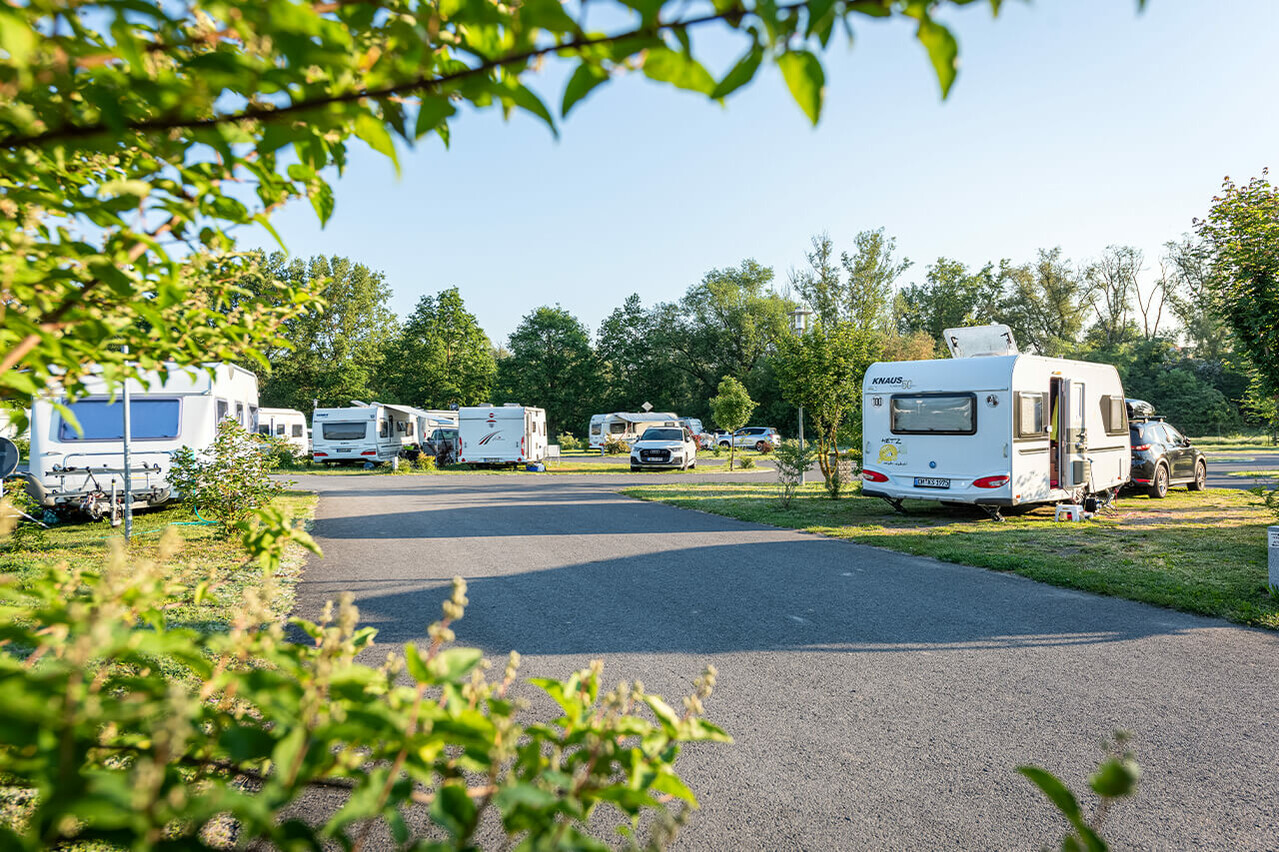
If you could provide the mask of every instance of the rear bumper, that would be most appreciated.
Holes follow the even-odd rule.
[[[1012,506],[1018,503],[1013,496],[1011,483],[997,488],[979,488],[973,485],[976,476],[954,477],[936,477],[950,479],[951,488],[915,487],[914,481],[917,474],[886,474],[890,479],[886,482],[872,482],[863,480],[862,495],[894,500],[912,499],[980,505]],[[930,474],[918,474],[918,476],[930,476]]]

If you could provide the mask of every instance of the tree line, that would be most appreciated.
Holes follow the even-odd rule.
[[[1096,257],[1076,263],[1054,247],[1018,264],[1004,258],[975,267],[945,256],[921,267],[899,254],[895,240],[882,229],[862,231],[843,249],[826,233],[813,236],[801,266],[780,275],[753,259],[708,271],[678,299],[648,304],[631,294],[594,331],[560,304],[536,306],[500,346],[489,338],[454,286],[422,297],[407,318],[390,311],[391,286],[384,274],[346,258],[261,255],[243,286],[258,300],[323,282],[328,309],[304,312],[287,320],[280,336],[290,343],[263,352],[270,368],[262,380],[262,404],[303,410],[371,399],[428,407],[516,402],[544,407],[553,432],[584,433],[592,413],[637,409],[644,403],[713,423],[709,401],[726,375],[740,381],[757,405],[752,422],[795,433],[798,402],[810,412],[809,436],[828,428],[831,443],[856,443],[861,373],[875,360],[908,360],[944,356],[944,328],[1000,321],[1011,327],[1022,351],[1110,363],[1119,369],[1128,395],[1148,400],[1186,431],[1199,434],[1269,424],[1275,418],[1273,398],[1261,391],[1254,371],[1215,307],[1209,285],[1213,252],[1198,235],[1170,241],[1154,260],[1131,246],[1109,246]],[[805,374],[821,374],[826,388],[804,387]],[[798,323],[814,338],[805,348],[797,343]],[[822,406],[838,408],[823,419]]]

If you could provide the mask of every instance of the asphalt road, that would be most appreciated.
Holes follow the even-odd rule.
[[[354,591],[366,623],[379,627],[381,644],[423,640],[455,573],[468,578],[471,605],[458,628],[459,641],[482,647],[497,661],[513,648],[525,655],[524,675],[563,675],[603,656],[608,681],[641,678],[648,689],[678,699],[708,661],[721,673],[707,712],[736,738],[735,744],[690,748],[677,765],[703,803],[677,844],[690,850],[871,849],[1036,849],[1056,841],[1059,825],[1049,805],[1014,769],[1028,761],[1053,769],[1079,791],[1100,754],[1098,743],[1117,727],[1132,730],[1144,774],[1138,799],[1119,805],[1106,827],[1115,849],[1279,849],[1279,636],[1136,603],[1067,591],[1015,577],[634,500],[613,492],[632,477],[300,477],[300,483],[321,493],[314,533],[327,554],[309,563],[299,590],[298,612],[311,617],[342,590]]]
[[[1240,473],[1274,471],[1279,471],[1279,452],[1251,451],[1238,452],[1220,451],[1207,454],[1208,472],[1207,486],[1218,488],[1251,488],[1258,484],[1274,484],[1279,478],[1275,475],[1260,477],[1231,475]]]

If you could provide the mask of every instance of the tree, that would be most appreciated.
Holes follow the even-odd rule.
[[[389,397],[396,401],[421,407],[442,409],[452,405],[466,406],[483,404],[490,400],[497,369],[491,343],[473,314],[467,311],[459,291],[454,286],[434,296],[424,294],[398,334],[388,344],[384,361],[384,386]]]
[[[1207,219],[1195,222],[1197,233],[1212,250],[1211,271],[1207,281],[1223,317],[1256,370],[1261,392],[1279,399],[1279,190],[1268,181],[1268,169],[1260,176],[1241,186],[1226,178],[1221,195],[1214,198]]]
[[[1040,249],[1034,262],[1009,268],[1005,277],[1007,290],[1002,307],[1002,320],[1012,327],[1021,350],[1057,357],[1077,352],[1088,306],[1085,300],[1086,287],[1068,259],[1063,258],[1060,246],[1052,249]]]
[[[894,282],[912,264],[909,259],[895,260],[896,241],[881,228],[859,232],[855,238],[855,253],[843,252],[839,257],[839,267],[835,265],[833,241],[825,231],[811,239],[812,250],[806,253],[809,268],[801,272],[793,272],[790,278],[792,285],[821,321],[829,328],[843,322],[851,323],[862,331],[890,332],[893,326]],[[840,277],[841,267],[845,275]]]
[[[636,410],[646,401],[661,411],[671,410],[686,414],[700,414],[706,396],[692,393],[690,372],[679,362],[679,357],[665,345],[657,344],[665,336],[659,325],[658,312],[644,309],[639,296],[632,294],[602,322],[597,335],[596,350],[605,387],[602,409],[614,411]]]
[[[736,442],[734,433],[746,425],[757,404],[752,399],[744,386],[735,377],[725,375],[718,386],[718,393],[708,401],[716,424],[730,434],[730,451],[729,470],[733,470]]]
[[[140,4],[132,0],[0,5],[0,87],[0,276],[6,313],[0,341],[0,393],[9,398],[36,392],[56,373],[74,393],[90,362],[106,363],[109,380],[155,367],[163,358],[194,361],[252,356],[255,343],[271,335],[280,318],[267,312],[231,315],[192,302],[186,259],[230,251],[233,227],[257,223],[270,229],[269,216],[291,200],[307,198],[322,222],[331,217],[335,203],[328,179],[342,172],[355,139],[395,161],[397,139],[410,146],[430,133],[448,141],[451,118],[468,107],[526,111],[558,132],[552,112],[527,84],[548,59],[568,72],[558,111],[563,117],[599,85],[628,70],[720,101],[752,80],[766,58],[777,64],[793,96],[812,122],[820,116],[826,80],[819,58],[835,26],[887,15],[914,19],[945,97],[957,73],[957,44],[934,14],[938,4],[875,0],[853,4],[748,2],[689,12],[671,2],[615,6],[619,28],[606,34],[586,30],[586,9],[537,0],[515,4],[459,4],[442,15],[437,4],[408,0],[376,0],[358,3],[269,0]],[[719,29],[743,48],[741,59],[718,81],[694,58],[689,32]]]
[[[1145,340],[1151,340],[1158,336],[1158,330],[1173,287],[1172,277],[1166,264],[1161,260],[1159,267],[1159,275],[1151,284],[1149,290],[1144,292],[1140,284],[1134,283],[1134,295],[1136,304],[1142,320],[1142,335]]]
[[[1165,243],[1165,259],[1172,269],[1174,285],[1169,297],[1169,303],[1172,311],[1180,323],[1187,342],[1198,357],[1213,361],[1222,361],[1231,350],[1230,331],[1214,306],[1210,278],[1212,274],[1212,251],[1208,244],[1189,235],[1184,235],[1181,239]]]
[[[276,252],[266,259],[259,273],[244,278],[240,283],[256,300],[268,302],[274,298],[273,281],[283,281],[295,289],[314,289],[323,292],[327,305],[326,309],[309,311],[285,321],[280,331],[288,343],[268,348],[265,353],[270,369],[260,386],[263,405],[310,410],[314,399],[322,406],[347,406],[352,399],[368,400],[375,397],[386,346],[397,330],[395,317],[387,306],[391,293],[383,274],[346,258],[317,256],[305,261]]]
[[[1107,247],[1100,257],[1085,268],[1084,275],[1087,287],[1087,300],[1096,317],[1096,322],[1090,334],[1102,346],[1112,346],[1128,340],[1132,333],[1129,320],[1132,301],[1137,291],[1137,277],[1143,266],[1144,254],[1134,247],[1112,245]]]
[[[573,315],[557,305],[553,307],[543,306],[526,315],[509,339],[510,356],[498,361],[497,402],[514,402],[544,408],[547,412],[548,434],[554,435],[586,426],[600,386],[597,364],[587,328]]]
[[[944,329],[974,324],[985,324],[997,321],[1001,313],[1003,289],[1001,277],[991,262],[975,273],[960,261],[940,258],[926,269],[926,282],[921,285],[914,284],[901,291],[897,307],[899,332],[906,334],[921,330],[937,341],[942,341]]]
[[[837,451],[838,434],[849,414],[860,413],[861,385],[866,370],[879,356],[879,335],[846,322],[829,326],[819,320],[807,334],[779,339],[775,367],[784,396],[790,402],[804,408],[817,439],[817,458],[828,488],[838,468],[831,463],[831,455]],[[857,443],[860,448],[860,434]]]

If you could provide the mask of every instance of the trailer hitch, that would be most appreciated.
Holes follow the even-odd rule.
[[[880,497],[890,505],[893,510],[900,514],[905,515],[907,514],[903,505],[903,498]]]
[[[998,506],[986,504],[976,504],[989,516],[992,521],[1001,522],[1005,520],[1004,516],[1002,515],[1000,507]]]

